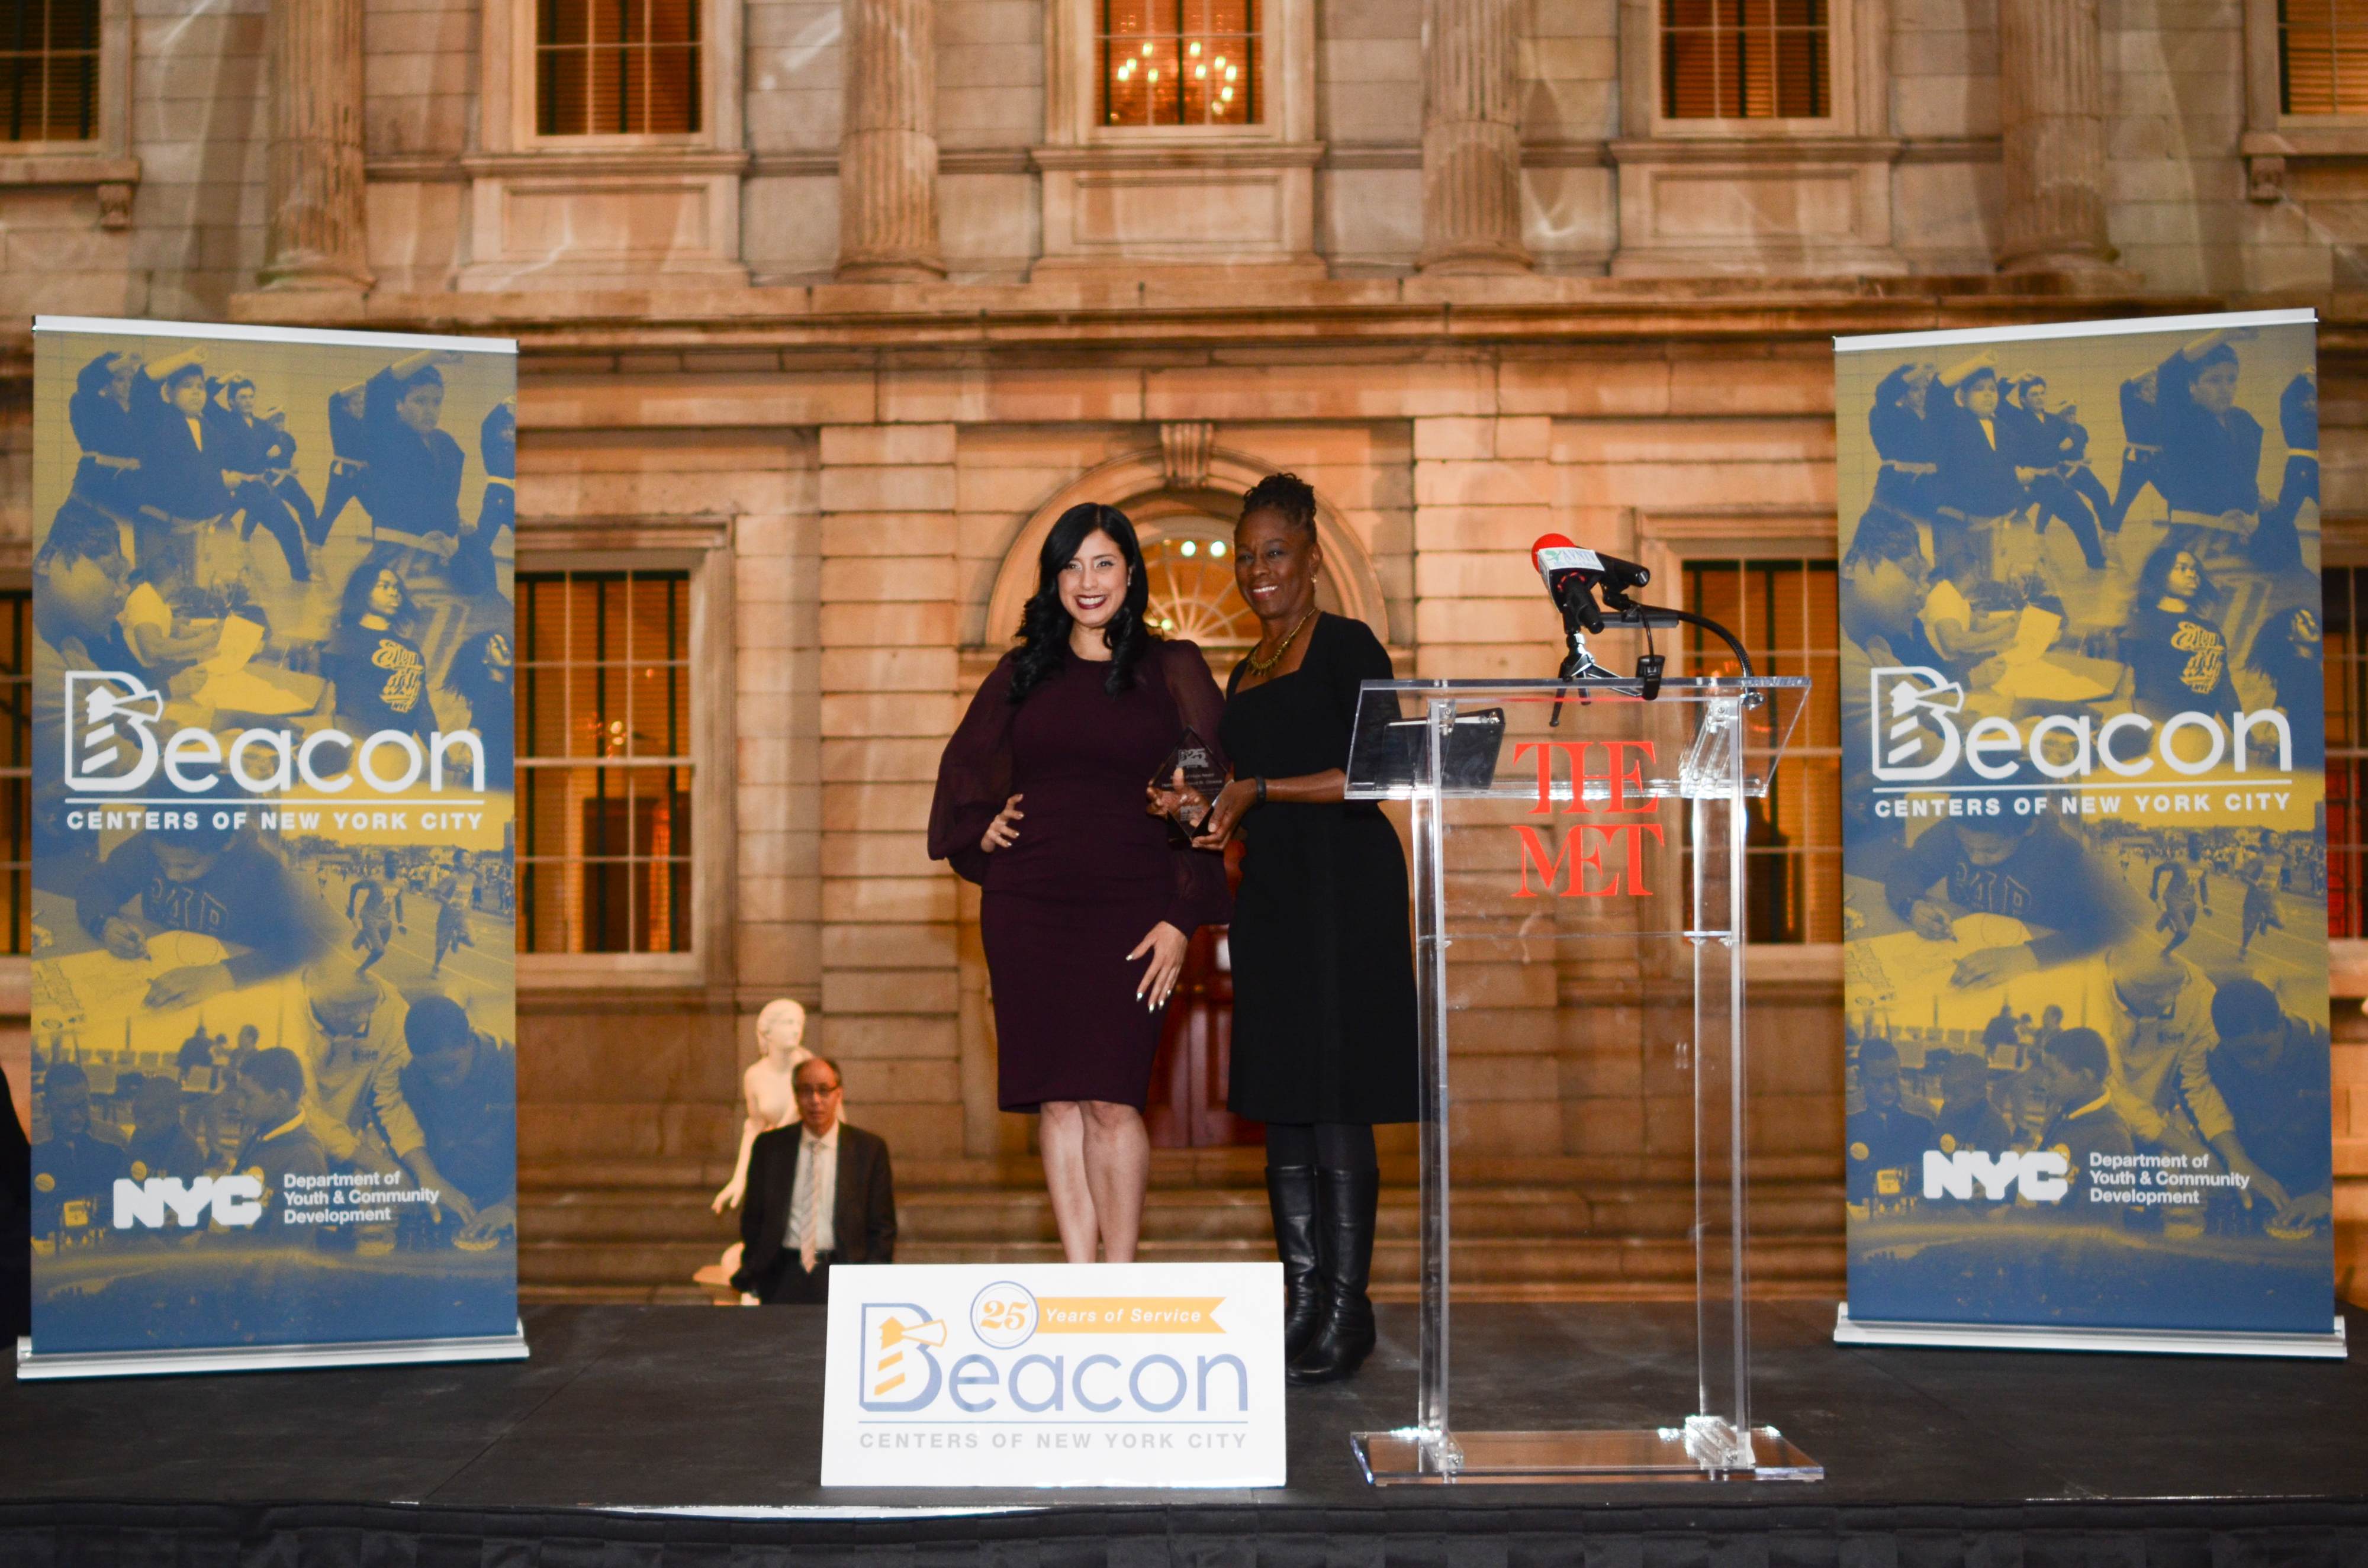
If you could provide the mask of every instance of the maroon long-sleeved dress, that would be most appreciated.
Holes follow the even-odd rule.
[[[1130,688],[1113,697],[1103,688],[1110,665],[1064,653],[1061,666],[1016,706],[1010,700],[1015,658],[1008,654],[985,681],[942,756],[929,826],[928,852],[984,888],[981,919],[999,1042],[999,1102],[1006,1111],[1032,1111],[1047,1100],[1099,1100],[1144,1108],[1165,1011],[1149,1011],[1134,994],[1150,960],[1125,957],[1162,920],[1186,934],[1227,918],[1230,905],[1221,855],[1174,846],[1163,821],[1144,813],[1144,788],[1189,725],[1213,747],[1224,703],[1197,647],[1189,642],[1156,642],[1138,662]],[[990,854],[979,846],[982,835],[1011,794],[1022,794],[1017,843]]]

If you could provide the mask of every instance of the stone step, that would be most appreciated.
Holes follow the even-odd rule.
[[[1538,1187],[1466,1188],[1456,1199],[1452,1226],[1460,1236],[1559,1238],[1584,1236],[1684,1238],[1692,1221],[1691,1194],[1676,1190],[1579,1191]],[[677,1189],[613,1188],[560,1193],[522,1192],[521,1219],[529,1241],[696,1241],[720,1248],[738,1236],[737,1213],[713,1214],[702,1194]],[[1050,1203],[1042,1191],[907,1191],[899,1201],[900,1235],[906,1244],[958,1245],[1056,1239]],[[1155,1190],[1146,1195],[1143,1233],[1150,1240],[1265,1240],[1270,1233],[1264,1190]],[[1782,1187],[1756,1195],[1750,1217],[1755,1233],[1782,1234],[1828,1233],[1836,1227],[1840,1193],[1836,1187]],[[1385,1189],[1378,1226],[1381,1235],[1410,1238],[1418,1233],[1417,1196],[1412,1188]]]
[[[1691,1248],[1679,1242],[1586,1237],[1543,1246],[1533,1238],[1473,1238],[1455,1243],[1452,1266],[1459,1296],[1469,1290],[1532,1291],[1543,1296],[1576,1290],[1682,1296],[1691,1291],[1694,1264]],[[527,1300],[706,1300],[708,1293],[691,1282],[695,1271],[716,1262],[721,1249],[693,1242],[529,1242],[519,1247],[520,1290]],[[1839,1235],[1829,1238],[1761,1238],[1750,1249],[1750,1275],[1760,1287],[1831,1290],[1843,1272],[1842,1246]],[[1062,1255],[1055,1242],[1017,1239],[982,1243],[900,1244],[899,1260],[911,1263],[1059,1262]],[[1138,1255],[1145,1262],[1264,1261],[1272,1258],[1270,1242],[1260,1237],[1226,1240],[1146,1239]],[[1409,1241],[1381,1240],[1375,1247],[1375,1284],[1398,1300],[1411,1295],[1417,1282],[1418,1245]]]
[[[1457,1290],[1507,1298],[1688,1294],[1692,1282],[1691,1175],[1680,1161],[1585,1158],[1466,1159],[1458,1160],[1454,1223]],[[738,1235],[738,1213],[708,1207],[729,1169],[714,1161],[654,1159],[522,1168],[520,1288],[530,1301],[710,1301],[691,1275],[715,1263]],[[898,1163],[901,1262],[1059,1261],[1058,1238],[1036,1160],[1020,1155]],[[1262,1260],[1272,1255],[1260,1149],[1155,1151],[1140,1255],[1147,1261]],[[1840,1186],[1828,1162],[1783,1158],[1754,1164],[1752,1273],[1764,1289],[1834,1289],[1842,1275]],[[1375,1264],[1376,1287],[1388,1294],[1410,1296],[1417,1280],[1418,1192],[1410,1161],[1386,1156]]]
[[[1628,1187],[1691,1185],[1694,1175],[1686,1157],[1668,1155],[1486,1156],[1474,1151],[1458,1150],[1452,1167],[1457,1187],[1519,1185]],[[649,1158],[521,1162],[519,1176],[522,1191],[579,1191],[612,1188],[677,1188],[712,1198],[732,1174],[730,1159]],[[894,1156],[898,1190],[1042,1189],[1042,1169],[1033,1154],[1017,1153],[992,1157],[926,1159]],[[1264,1150],[1253,1146],[1192,1150],[1154,1150],[1149,1184],[1152,1189],[1263,1188]],[[1831,1156],[1755,1156],[1749,1173],[1754,1185],[1839,1180],[1839,1161]],[[1418,1177],[1413,1156],[1385,1153],[1382,1162],[1386,1184],[1412,1187]]]

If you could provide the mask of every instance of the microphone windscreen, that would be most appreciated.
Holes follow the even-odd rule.
[[[1600,558],[1592,551],[1577,546],[1562,534],[1548,534],[1536,540],[1532,548],[1533,563],[1538,571],[1551,581],[1553,573],[1576,570],[1599,574],[1603,569]]]

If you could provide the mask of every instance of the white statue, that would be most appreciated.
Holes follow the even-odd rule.
[[[712,1207],[716,1213],[739,1206],[744,1196],[753,1142],[759,1134],[799,1120],[792,1080],[796,1068],[813,1055],[802,1044],[806,1024],[805,1008],[793,999],[778,999],[767,1004],[757,1017],[756,1029],[761,1055],[743,1074],[746,1114],[734,1170],[727,1185],[715,1196]]]

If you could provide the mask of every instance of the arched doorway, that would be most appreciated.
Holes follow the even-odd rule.
[[[1155,1147],[1199,1147],[1262,1142],[1262,1126],[1236,1119],[1227,1110],[1233,993],[1225,930],[1212,927],[1196,933],[1155,1063],[1145,1120]],[[1150,596],[1147,619],[1164,636],[1197,642],[1221,686],[1238,656],[1258,642],[1259,625],[1235,588],[1231,519],[1211,515],[1198,498],[1164,494],[1144,499],[1134,512]],[[1228,852],[1228,876],[1237,876],[1238,851]]]
[[[1152,624],[1165,636],[1192,641],[1201,648],[1221,687],[1238,657],[1258,638],[1258,624],[1235,590],[1232,532],[1244,494],[1274,469],[1244,456],[1204,447],[1205,469],[1198,474],[1178,473],[1166,447],[1131,453],[1082,476],[1036,511],[1007,547],[983,623],[990,630],[1017,626],[1021,607],[1034,588],[1041,542],[1061,513],[1084,501],[1116,506],[1134,523],[1144,556]],[[1225,1109],[1233,995],[1224,931],[1207,927],[1196,936],[1155,1064],[1146,1119],[1155,1147],[1203,1147],[1263,1142],[1260,1124],[1236,1121]],[[1362,541],[1319,496],[1318,535],[1327,561],[1318,597],[1323,608],[1364,619],[1386,639],[1387,628],[1379,582]],[[978,952],[973,933],[962,945],[966,955]],[[979,1027],[991,1028],[990,1018],[979,1009]],[[964,987],[984,983],[983,971]]]

